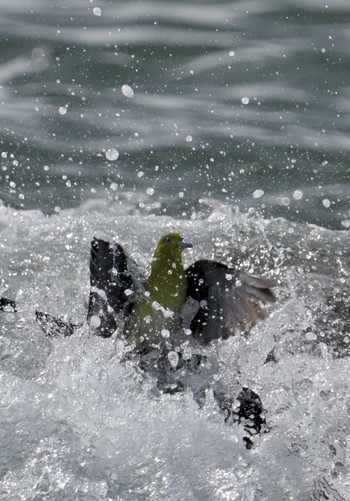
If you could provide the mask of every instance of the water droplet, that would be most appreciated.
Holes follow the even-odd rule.
[[[128,98],[133,98],[134,96],[134,92],[132,88],[129,85],[125,84],[121,87],[121,88],[123,95]]]
[[[258,189],[253,192],[253,198],[257,199],[263,196],[264,195],[264,191],[262,189]]]
[[[295,200],[299,200],[303,198],[303,192],[300,190],[295,190],[293,193],[293,197]]]
[[[174,352],[176,351],[172,351],[168,353],[168,359],[170,363],[171,367],[172,366],[175,370],[178,364],[179,358],[178,353]]]
[[[118,159],[119,157],[119,153],[117,149],[115,148],[110,148],[106,150],[105,155],[106,159],[110,161],[114,161]]]
[[[101,319],[98,315],[94,315],[90,318],[89,323],[91,327],[92,328],[96,328],[100,327],[101,323]]]
[[[245,96],[246,97],[242,97],[241,102],[244,106],[245,105],[249,104],[249,98]]]
[[[306,335],[306,339],[309,341],[316,341],[317,339],[317,335],[313,332],[307,332]]]
[[[102,10],[101,12],[101,8],[97,7],[94,7],[93,10],[93,14],[96,16],[101,16]]]

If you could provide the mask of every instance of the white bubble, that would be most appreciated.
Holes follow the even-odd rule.
[[[229,56],[232,57],[236,54],[235,53],[232,49],[229,53]]]
[[[255,199],[262,197],[264,195],[264,191],[262,189],[258,189],[253,192],[253,198],[257,198]]]
[[[171,366],[172,366],[175,370],[177,366],[179,361],[179,357],[178,354],[174,351],[170,351],[168,354],[168,359]]]
[[[293,193],[293,197],[295,200],[299,200],[303,198],[303,192],[300,190],[295,190]]]
[[[241,102],[244,106],[245,105],[249,104],[249,98],[245,96],[246,97],[242,97]]]
[[[152,196],[153,195],[155,190],[153,189],[155,188],[149,187],[146,189],[147,196],[148,195]]]
[[[186,136],[186,140],[187,142],[191,142],[193,139],[193,137],[191,135],[187,135],[189,136]]]
[[[59,108],[59,112],[61,115],[65,115],[67,112],[67,106],[62,106]]]
[[[106,150],[105,155],[106,159],[110,161],[114,161],[118,159],[119,157],[119,153],[117,149],[115,148],[110,148]]]
[[[90,318],[89,323],[91,327],[92,328],[96,328],[100,327],[101,323],[101,319],[98,315],[94,315]]]
[[[118,187],[118,184],[114,182],[113,181],[110,185],[111,190],[113,191],[117,191]]]
[[[331,201],[328,199],[324,199],[323,198],[322,203],[325,208],[329,208],[331,204]]]
[[[287,197],[281,197],[280,200],[281,205],[288,206],[290,205],[290,199]]]
[[[101,8],[97,7],[94,7],[93,10],[93,14],[96,16],[101,16],[102,10],[101,12]]]
[[[3,158],[7,158],[8,154],[8,153],[3,151],[2,153],[1,151],[1,157]]]
[[[309,341],[316,341],[317,339],[317,335],[313,332],[307,332],[306,335],[306,339]]]
[[[162,329],[161,332],[162,337],[165,338],[169,338],[170,336],[170,331],[167,329]]]
[[[125,84],[121,87],[122,92],[125,97],[130,98],[134,97],[134,92],[132,88],[129,85]]]

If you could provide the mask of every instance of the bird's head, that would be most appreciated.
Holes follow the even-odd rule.
[[[154,255],[154,259],[157,260],[176,261],[181,258],[182,252],[185,248],[191,248],[192,244],[183,241],[183,238],[177,233],[168,233],[161,238],[156,248]]]

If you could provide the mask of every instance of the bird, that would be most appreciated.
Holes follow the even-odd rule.
[[[210,386],[212,373],[205,363],[208,353],[194,350],[187,354],[177,343],[179,332],[186,331],[186,338],[203,348],[220,339],[224,340],[241,332],[248,332],[266,313],[265,304],[277,300],[272,290],[277,284],[273,279],[255,277],[241,273],[234,266],[206,259],[197,260],[185,269],[182,258],[185,250],[194,247],[191,243],[186,242],[180,234],[173,232],[162,236],[154,252],[149,276],[144,281],[139,278],[137,265],[129,258],[120,244],[94,238],[91,243],[90,264],[90,290],[87,320],[94,334],[107,338],[115,334],[120,335],[130,344],[138,356],[141,370],[154,376],[159,391],[172,394],[190,386],[196,403],[201,407],[204,402],[206,389]],[[253,445],[252,436],[266,430],[263,406],[259,396],[249,388],[243,387],[237,395],[220,384],[213,388],[213,395],[225,417],[225,422],[243,423],[247,435],[244,440],[248,449]],[[36,319],[48,337],[64,337],[73,335],[84,324],[72,324],[44,312],[36,311]],[[15,302],[6,298],[0,298],[0,311],[17,311]],[[215,370],[215,364],[211,358],[210,366]]]
[[[180,312],[186,300],[187,292],[187,279],[182,260],[182,253],[184,249],[191,248],[192,244],[185,242],[178,233],[169,233],[161,238],[157,246],[152,259],[150,276],[143,284],[143,290],[139,298],[134,303],[124,330],[126,337],[135,339],[137,345],[144,343],[157,343],[160,334],[168,335],[181,327],[181,321]]]
[[[197,260],[185,269],[182,258],[183,251],[194,246],[190,243],[185,241],[179,233],[171,232],[161,237],[154,252],[149,277],[145,280],[139,280],[137,265],[127,255],[120,243],[113,243],[94,237],[91,242],[90,265],[90,291],[87,315],[87,321],[94,334],[104,337],[110,337],[116,332],[129,342],[134,344],[136,350],[141,352],[158,345],[165,339],[171,338],[181,330],[185,330],[198,345],[205,346],[218,339],[224,340],[241,332],[249,332],[266,314],[265,303],[274,303],[276,298],[272,290],[277,284],[275,280],[247,275],[238,271],[234,266],[207,259]],[[82,324],[72,324],[44,312],[36,311],[36,319],[48,337],[64,337],[73,335]],[[16,312],[16,302],[0,297],[0,311],[9,308]]]
[[[112,244],[100,239],[94,238],[91,245],[90,273],[91,279],[91,288],[87,320],[98,334],[107,337],[114,333],[121,319],[125,320],[123,332],[124,338],[135,343],[137,349],[155,345],[181,328],[183,319],[181,313],[188,303],[195,304],[192,308],[193,315],[189,323],[190,335],[201,345],[207,345],[216,339],[226,339],[240,332],[247,332],[266,314],[265,303],[275,302],[276,298],[271,289],[278,284],[272,279],[255,277],[237,272],[234,268],[218,262],[204,259],[196,261],[185,270],[182,259],[183,250],[194,247],[191,243],[185,242],[181,235],[174,232],[162,236],[154,252],[150,275],[140,286],[134,278],[132,271],[135,266],[128,258],[119,243]]]

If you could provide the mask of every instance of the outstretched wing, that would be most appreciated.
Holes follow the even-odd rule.
[[[133,303],[128,299],[134,288],[132,277],[128,269],[128,261],[123,249],[118,243],[112,244],[100,239],[94,238],[91,243],[90,272],[90,280],[91,286],[87,319],[91,327],[97,331],[96,333],[104,337],[110,337],[117,327],[118,319],[118,314],[129,315]]]
[[[237,277],[235,271],[223,264],[214,261],[204,260],[198,260],[186,270],[188,285],[188,295],[199,302],[200,308],[191,323],[191,329],[194,337],[202,344],[206,344],[215,339],[221,338],[225,339],[241,331],[247,331],[256,324],[257,320],[265,317],[265,311],[264,302],[275,302],[275,296],[270,289],[276,285],[275,280],[253,277],[242,274]]]

